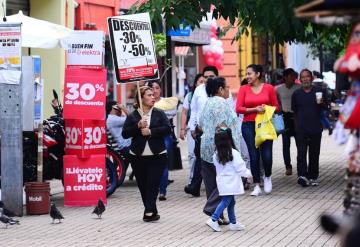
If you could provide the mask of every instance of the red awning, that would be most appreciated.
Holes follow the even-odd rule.
[[[189,46],[178,46],[176,47],[175,48],[175,55],[178,56],[187,56],[190,48]]]

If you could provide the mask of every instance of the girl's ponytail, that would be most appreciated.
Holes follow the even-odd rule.
[[[232,161],[233,159],[232,151],[233,145],[232,137],[231,132],[228,132],[229,128],[225,126],[219,126],[216,128],[215,135],[215,143],[217,154],[217,158],[219,162],[220,163],[224,165],[228,162]]]

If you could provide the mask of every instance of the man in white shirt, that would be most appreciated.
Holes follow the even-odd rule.
[[[291,136],[295,136],[294,121],[294,115],[291,109],[291,99],[293,94],[297,89],[301,88],[301,85],[295,84],[296,76],[296,72],[291,68],[287,68],[289,69],[284,70],[283,75],[285,83],[282,84],[276,87],[276,91],[279,103],[280,103],[283,115],[285,127],[285,132],[282,133],[283,153],[283,157],[286,168],[285,175],[292,175],[292,169],[290,153]]]

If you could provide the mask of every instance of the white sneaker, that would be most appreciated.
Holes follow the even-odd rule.
[[[214,222],[211,218],[207,220],[206,224],[216,232],[221,232],[221,229],[217,221]]]
[[[232,231],[240,231],[245,229],[245,226],[240,223],[236,223],[234,224],[230,223],[229,226],[229,230]]]
[[[266,194],[270,194],[272,190],[272,184],[271,177],[264,177],[264,191]]]
[[[253,196],[259,196],[262,192],[262,191],[259,185],[256,185],[254,188],[254,189],[250,195]]]

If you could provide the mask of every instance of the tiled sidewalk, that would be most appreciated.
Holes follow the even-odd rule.
[[[249,196],[249,192],[244,196],[238,197],[236,207],[237,219],[246,225],[246,230],[241,232],[229,232],[225,227],[222,233],[214,233],[204,224],[208,217],[202,213],[202,208],[205,202],[205,191],[201,190],[201,198],[190,197],[183,192],[183,188],[186,183],[188,170],[184,169],[170,173],[175,182],[168,187],[168,201],[158,202],[158,206],[161,217],[160,221],[156,223],[143,223],[142,218],[143,210],[139,192],[134,182],[128,181],[111,196],[102,220],[98,220],[91,214],[92,208],[64,208],[61,184],[57,182],[52,183],[52,190],[55,194],[52,198],[62,212],[65,218],[62,224],[52,225],[49,215],[21,217],[21,226],[10,226],[6,229],[0,229],[0,246],[121,246],[296,246],[339,246],[338,239],[327,235],[319,226],[319,215],[325,211],[332,213],[341,213],[343,196],[345,159],[342,153],[343,147],[336,146],[331,138],[324,134],[322,145],[320,176],[320,187],[303,188],[296,184],[296,175],[288,176],[283,175],[285,170],[282,162],[281,141],[276,141],[274,145],[273,194],[254,198]],[[186,144],[182,143],[182,156],[186,159]],[[292,156],[295,164],[296,153],[293,149]],[[184,160],[183,165],[188,166]]]

